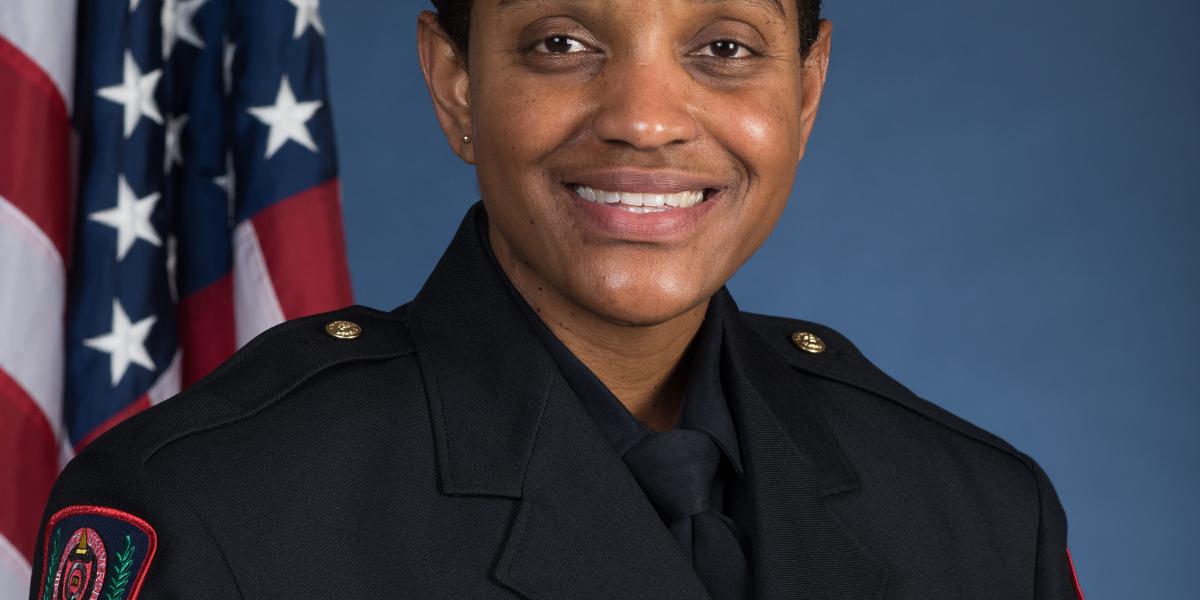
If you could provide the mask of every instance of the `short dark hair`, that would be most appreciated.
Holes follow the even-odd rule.
[[[431,0],[435,7],[439,23],[454,43],[460,56],[466,59],[469,46],[469,39],[471,20],[471,11],[474,0]],[[799,14],[799,31],[802,55],[807,55],[819,33],[820,12],[822,0],[795,0]]]

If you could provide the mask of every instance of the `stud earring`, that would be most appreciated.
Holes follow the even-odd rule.
[[[463,143],[466,144],[471,144],[472,142],[472,137],[469,135],[464,135],[462,138]]]

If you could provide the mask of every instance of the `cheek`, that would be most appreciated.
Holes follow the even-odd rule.
[[[543,145],[539,135],[545,128],[533,115],[538,113],[537,99],[518,97],[490,97],[486,94],[472,101],[474,109],[475,151],[479,157],[478,166],[486,169],[489,165],[521,163],[538,153],[537,147]],[[511,169],[504,169],[510,176],[517,173]]]
[[[530,76],[501,70],[493,76],[473,82],[472,104],[477,143],[476,151],[484,153],[489,162],[512,165],[533,163],[549,155],[568,140],[579,125],[578,109],[584,102],[572,96],[571,90],[549,85]]]
[[[787,203],[794,178],[799,150],[799,109],[783,101],[790,97],[787,89],[782,87],[771,94],[760,90],[750,94],[722,99],[720,109],[710,111],[708,129],[717,144],[730,154],[745,172],[745,188],[739,202],[731,204],[734,227],[725,230],[719,248],[711,249],[711,259],[724,258],[738,265],[757,249],[766,238]]]
[[[760,115],[749,115],[744,118],[737,124],[739,132],[746,142],[756,147],[762,147],[771,140],[769,138],[772,129],[768,121]]]
[[[579,243],[576,224],[561,207],[562,198],[558,183],[550,178],[546,170],[547,161],[572,141],[579,130],[587,102],[569,86],[551,85],[547,79],[490,66],[479,70],[491,74],[479,81],[472,94],[474,125],[476,133],[476,174],[480,190],[496,220],[503,224],[511,237],[511,241],[528,259],[542,264],[542,268],[561,271],[568,267],[569,248]]]
[[[713,120],[711,127],[714,137],[745,166],[751,179],[772,179],[780,175],[781,167],[790,172],[795,165],[798,149],[798,115],[796,110],[772,100],[772,96],[760,93],[750,102],[734,102],[726,110],[714,111],[718,118]]]
[[[549,237],[561,238],[570,225],[552,207],[555,197],[540,167],[543,158],[553,153],[570,134],[570,116],[554,110],[555,106],[571,105],[527,77],[522,77],[497,65],[487,64],[476,71],[490,75],[472,80],[472,110],[478,184],[493,219],[503,226],[506,234],[522,253],[528,256],[548,253]]]

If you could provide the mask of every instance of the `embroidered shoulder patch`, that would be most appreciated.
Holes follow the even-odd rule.
[[[43,578],[40,600],[133,600],[137,597],[158,543],[154,529],[142,519],[122,511],[104,507],[76,505],[60,510],[50,518],[44,537]]]

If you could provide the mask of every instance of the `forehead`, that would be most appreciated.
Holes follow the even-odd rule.
[[[787,12],[783,0],[683,0],[686,2],[699,5],[735,5],[739,4],[750,5],[769,10],[776,13],[780,16],[786,16]],[[603,4],[607,0],[499,0],[499,6],[502,12],[506,10],[512,10],[532,5],[563,4]]]

